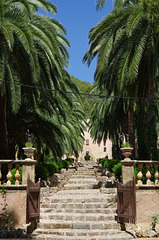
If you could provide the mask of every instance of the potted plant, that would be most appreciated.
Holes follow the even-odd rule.
[[[24,153],[27,157],[28,158],[34,159],[34,152],[35,148],[33,146],[33,139],[34,137],[32,133],[31,135],[28,128],[26,135],[26,140],[27,140],[25,144],[25,147],[23,147]]]
[[[122,155],[126,156],[125,157],[125,158],[129,158],[130,156],[131,155],[132,155],[133,148],[131,146],[129,142],[124,142],[126,143],[123,143],[121,148],[119,149],[122,151]]]

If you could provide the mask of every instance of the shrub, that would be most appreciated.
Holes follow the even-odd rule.
[[[111,173],[112,171],[112,170],[114,166],[115,165],[119,163],[121,161],[117,159],[109,159],[105,158],[107,159],[101,159],[100,162],[104,168],[107,168]]]
[[[42,180],[47,180],[49,176],[49,172],[48,169],[45,164],[37,164],[39,165],[35,165],[35,175],[36,183],[40,177],[41,179]]]
[[[121,163],[120,162],[115,165],[114,166],[112,170],[114,173],[116,178],[120,181],[121,181]]]
[[[46,166],[47,169],[49,173],[49,176],[53,176],[54,174],[54,173],[58,172],[59,168],[58,164],[54,161],[50,162],[47,162],[43,165]]]
[[[68,166],[74,162],[74,159],[72,158],[68,158],[64,160],[62,160],[63,169],[64,168],[68,168]]]
[[[67,168],[72,162],[73,164],[74,159],[70,158],[69,158],[65,160],[50,161],[36,165],[35,169],[36,177],[35,177],[37,182],[40,177],[41,179],[42,180],[46,180],[50,177],[48,176],[52,176],[62,168]]]

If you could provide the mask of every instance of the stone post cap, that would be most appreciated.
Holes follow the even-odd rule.
[[[120,164],[127,166],[133,166],[137,163],[139,162],[136,160],[132,160],[128,158],[126,158],[120,162],[122,163]]]
[[[24,165],[33,165],[38,161],[34,160],[30,159],[32,158],[27,158],[24,160],[15,160],[14,163],[16,163],[19,164],[17,163]]]

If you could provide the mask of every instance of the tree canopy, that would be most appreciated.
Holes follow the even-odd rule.
[[[90,47],[84,57],[84,61],[90,64],[93,58],[97,56],[97,65],[95,73],[95,80],[101,94],[107,92],[108,95],[119,96],[119,97],[111,100],[108,99],[109,105],[107,109],[103,108],[102,109],[103,103],[96,103],[93,112],[93,116],[100,112],[99,118],[102,122],[103,126],[103,134],[111,131],[109,127],[108,121],[114,121],[116,128],[117,133],[123,132],[129,135],[131,143],[134,147],[135,143],[135,129],[137,129],[137,135],[139,147],[141,149],[145,148],[147,151],[144,157],[148,158],[155,153],[157,145],[156,129],[155,125],[157,116],[155,102],[151,99],[155,97],[158,90],[158,80],[159,42],[158,19],[159,5],[157,1],[143,0],[145,1],[125,1],[115,0],[115,6],[111,13],[98,24],[92,28],[89,34],[89,39]],[[119,111],[118,110],[122,107],[120,111],[124,113],[120,120],[120,114],[117,122],[113,120],[118,117],[116,114],[112,114],[112,108],[114,113]],[[101,141],[101,129],[95,127],[96,131],[95,131]],[[99,7],[102,7],[105,1],[98,1]],[[121,96],[128,97],[128,100],[120,98]],[[142,137],[142,148],[140,143]],[[143,98],[148,99],[144,101],[141,99]],[[94,125],[93,118],[92,119],[92,125]],[[136,96],[139,100],[135,101]],[[94,132],[92,129],[92,133],[94,136]],[[139,128],[136,127],[140,124]],[[126,113],[126,118],[124,117]]]
[[[38,9],[41,8],[47,12],[56,13],[57,9],[55,5],[46,0],[40,0],[36,1],[30,0],[22,1],[24,0],[2,0],[0,3],[0,73],[0,139],[3,139],[0,144],[0,158],[3,159],[13,158],[15,153],[15,146],[17,143],[22,145],[25,141],[25,132],[29,129],[33,134],[36,139],[38,150],[45,144],[52,150],[54,156],[61,156],[66,153],[74,153],[77,155],[79,150],[82,146],[83,139],[82,134],[85,119],[82,102],[79,95],[71,94],[67,92],[78,92],[78,90],[65,69],[69,63],[69,55],[66,48],[69,47],[69,43],[65,37],[66,31],[62,25],[55,18],[43,16],[38,14]]]

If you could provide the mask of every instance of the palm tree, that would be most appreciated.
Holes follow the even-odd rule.
[[[96,0],[96,8],[98,9],[102,9],[104,5],[106,2],[106,0]]]
[[[56,11],[56,7],[48,1],[40,0],[35,2],[30,0],[26,1],[18,0],[20,1],[6,1],[2,0],[0,4],[0,22],[1,26],[0,31],[0,60],[0,112],[1,116],[0,123],[0,139],[2,139],[0,146],[0,158],[9,158],[7,121],[6,112],[6,100],[10,99],[11,109],[16,114],[21,104],[21,88],[19,84],[36,85],[36,86],[54,89],[63,89],[64,87],[63,74],[64,68],[68,63],[68,55],[66,48],[69,44],[64,36],[66,30],[58,22],[52,19],[42,16],[36,15],[38,7],[42,7],[44,10],[54,12]],[[62,93],[57,94],[51,90],[47,95],[44,90],[39,91],[35,88],[22,87],[29,101],[27,102],[33,107],[42,97],[44,105],[49,108],[50,103],[56,109],[58,108],[60,112],[64,114],[63,106],[59,100],[65,95]],[[8,84],[8,81],[14,84]]]
[[[123,95],[123,93],[126,89],[127,96],[131,97],[135,96],[140,97],[146,97],[150,98],[153,97],[157,88],[158,65],[159,41],[157,26],[158,19],[157,14],[159,8],[158,3],[149,1],[116,1],[116,6],[112,12],[100,23],[91,29],[89,36],[90,42],[90,48],[83,59],[90,64],[92,60],[95,56],[98,56],[96,72],[95,73],[95,80],[97,81],[99,88],[104,87],[106,88],[109,94]],[[155,114],[151,107],[154,103],[151,99],[148,104],[148,122],[152,124],[153,120],[154,129],[151,132],[155,131]],[[130,119],[134,120],[132,116],[133,113],[134,105],[133,101],[130,101]],[[156,143],[152,146],[150,142],[151,134],[147,136],[149,147],[155,149]],[[98,1],[101,3],[104,1]]]
[[[66,73],[65,78],[65,94],[70,101],[66,101],[66,97],[60,100],[61,103],[65,111],[63,116],[60,111],[55,105],[51,104],[46,108],[43,99],[39,100],[39,104],[36,104],[36,106],[30,107],[25,93],[22,91],[22,103],[19,110],[17,114],[13,114],[10,108],[10,104],[8,104],[7,113],[9,139],[10,153],[13,159],[15,155],[15,145],[17,144],[21,147],[25,145],[26,140],[25,136],[28,128],[33,135],[36,140],[34,143],[39,153],[44,145],[51,150],[54,158],[59,158],[66,154],[70,155],[74,154],[77,156],[79,151],[83,146],[83,132],[85,128],[85,115],[83,111],[83,106],[82,101],[79,95],[67,93],[68,92],[78,92],[78,90],[74,84],[71,80],[70,76]]]

